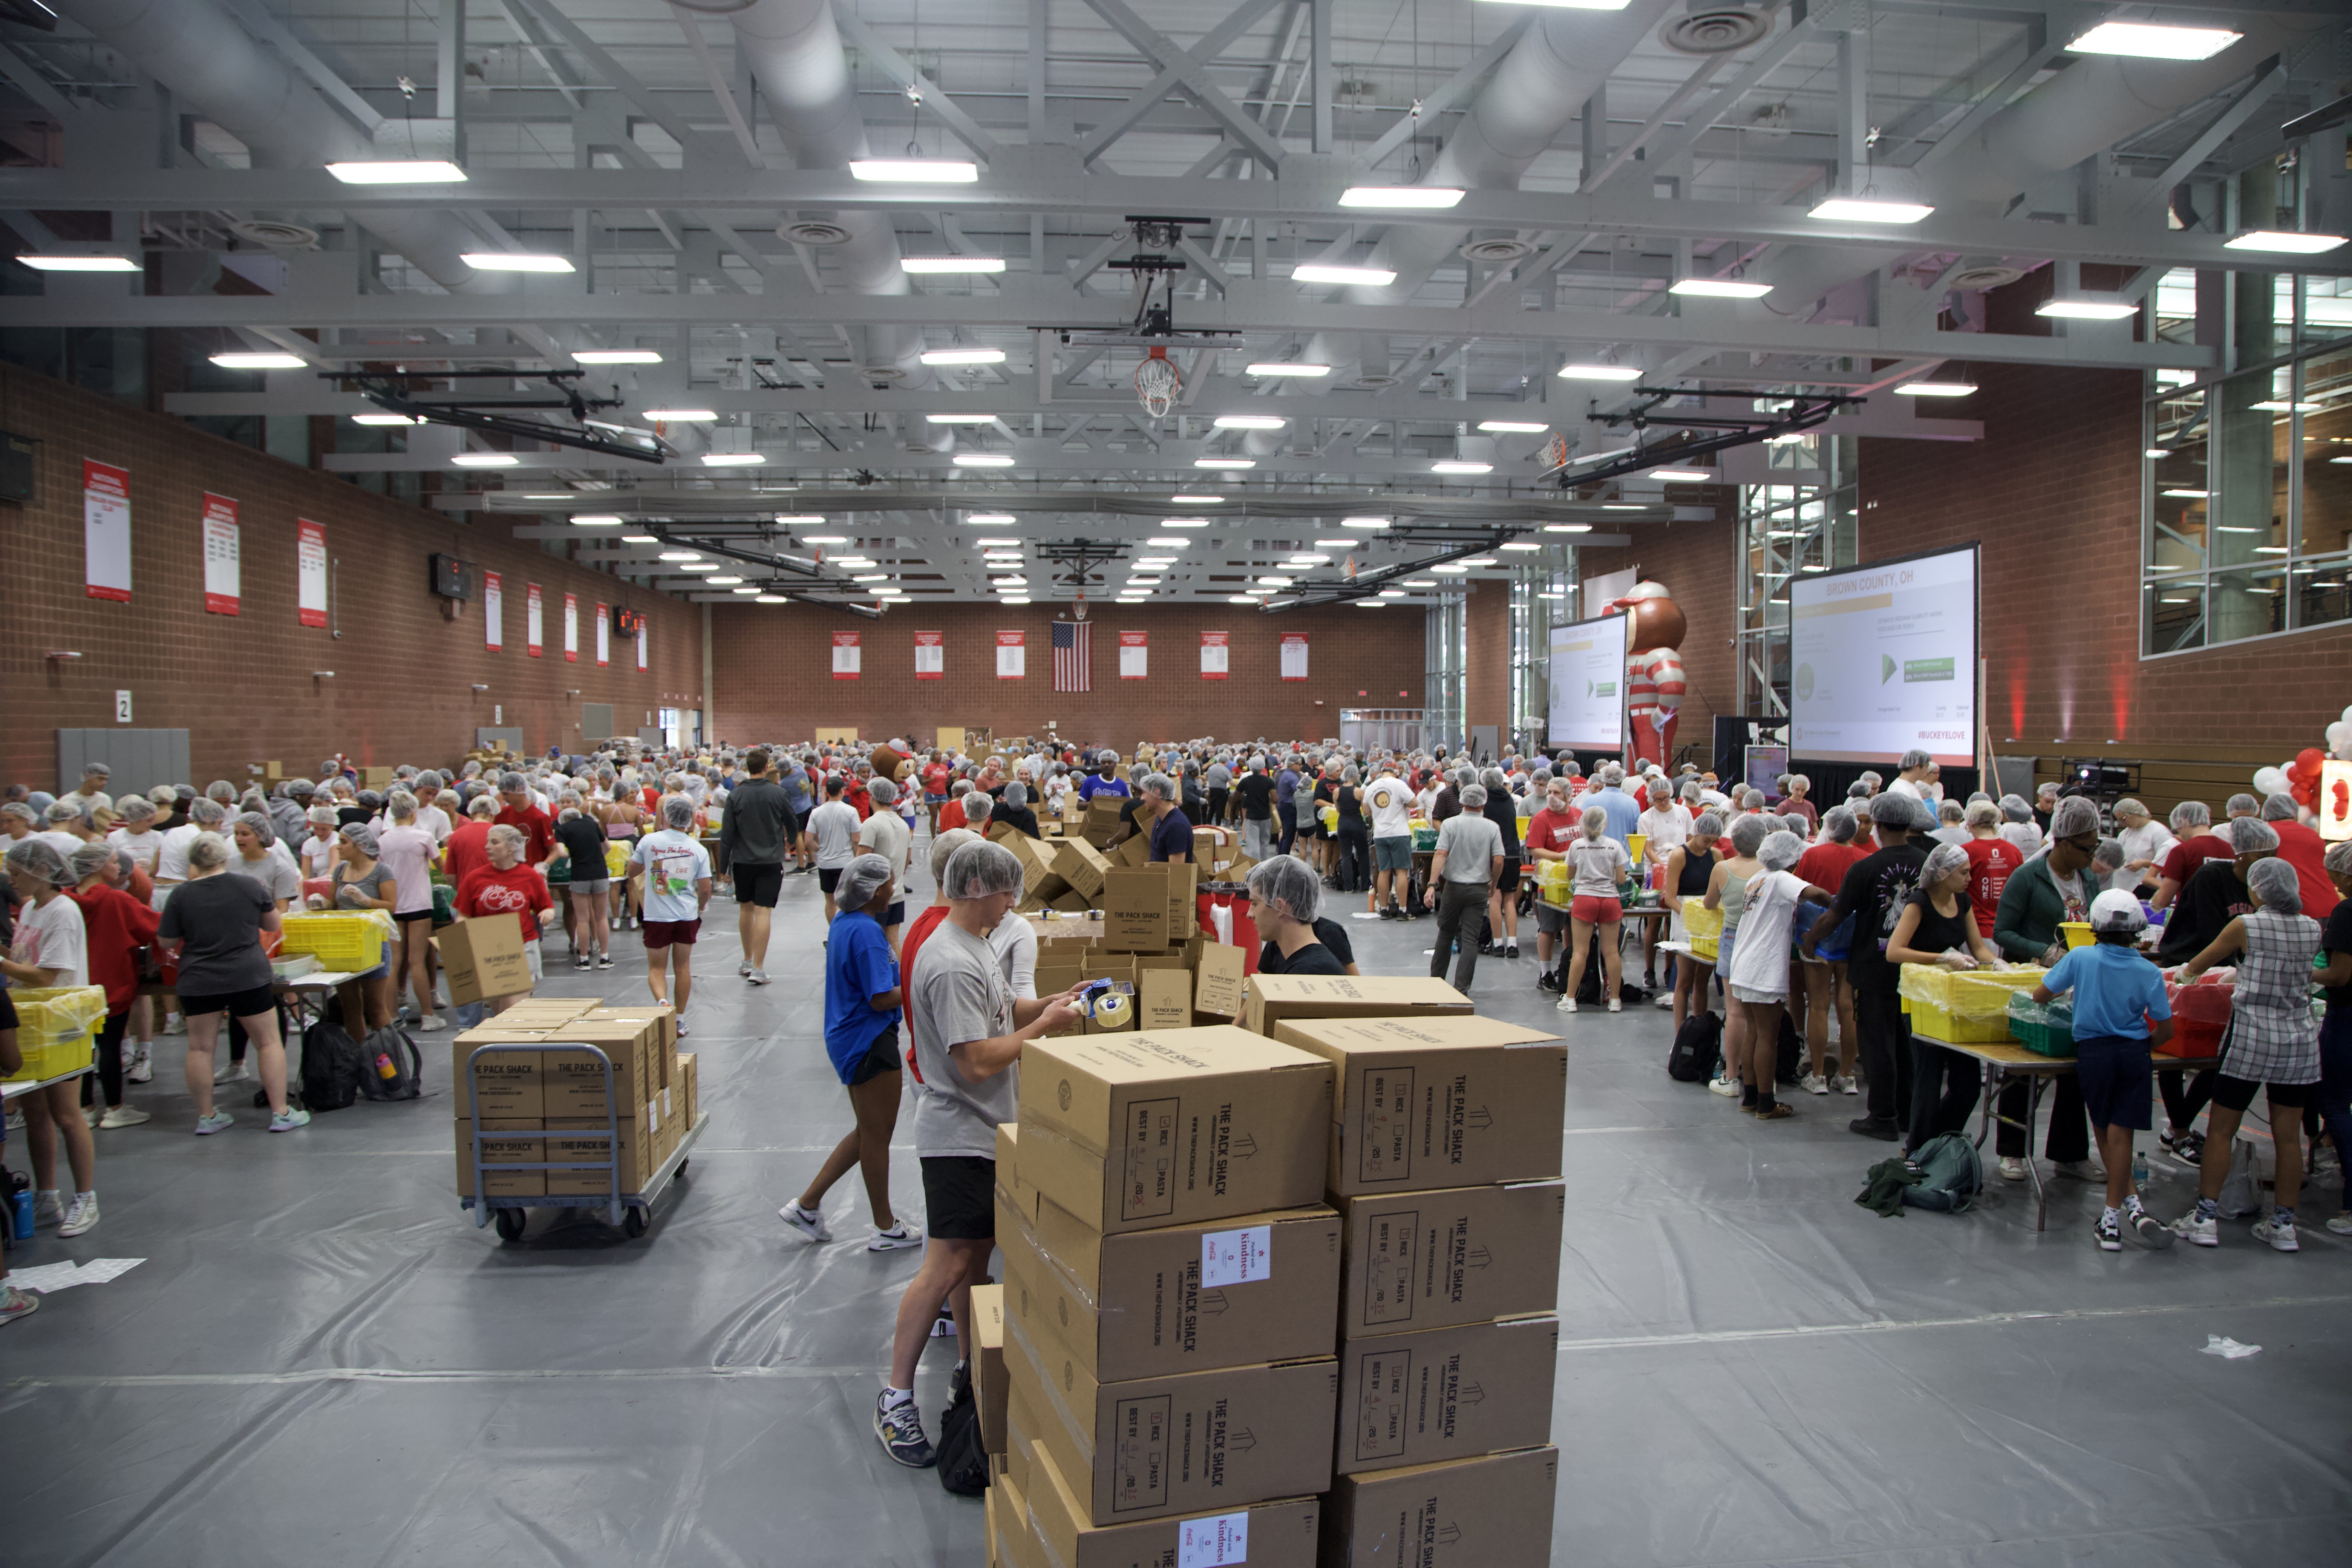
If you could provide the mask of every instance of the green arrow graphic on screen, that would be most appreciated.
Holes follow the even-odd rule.
[[[1896,662],[1889,657],[1882,655],[1882,684],[1892,679],[1897,668]]]

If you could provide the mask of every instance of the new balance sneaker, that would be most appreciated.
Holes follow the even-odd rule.
[[[423,1032],[436,1032],[446,1028],[446,1022],[436,1012],[426,1012],[417,1020],[417,1027]]]
[[[2169,1227],[2178,1237],[2197,1246],[2210,1247],[2218,1247],[2218,1221],[2215,1217],[2200,1216],[2194,1208],[2173,1222]]]
[[[1819,1096],[1827,1096],[1831,1091],[1830,1079],[1818,1073],[1808,1073],[1802,1080],[1801,1086],[1807,1092]]]
[[[2254,1238],[2278,1251],[2292,1253],[2299,1250],[2295,1224],[2292,1219],[2282,1219],[2273,1215],[2257,1222],[2250,1228]]]
[[[2004,1180],[2021,1182],[2027,1180],[2029,1173],[2026,1162],[2022,1157],[2003,1156],[1999,1159],[1999,1173]]]
[[[85,1233],[95,1226],[100,1217],[98,1201],[94,1192],[76,1194],[58,1228],[60,1237],[72,1237]]]
[[[824,1243],[835,1239],[819,1212],[803,1209],[794,1201],[779,1209],[778,1214],[784,1223],[814,1242]]]
[[[914,1468],[930,1468],[934,1462],[934,1451],[923,1430],[919,1411],[911,1393],[892,1405],[888,1390],[877,1395],[873,1427],[887,1457],[896,1463]]]
[[[2158,1221],[2142,1206],[2133,1203],[2126,1211],[2126,1217],[2140,1243],[2153,1250],[2168,1250],[2177,1238],[2175,1231]]]
[[[1538,990],[1556,995],[1563,992],[1564,982],[1559,976],[1547,970],[1538,973],[1536,984]]]
[[[2352,1236],[2352,1213],[2344,1213],[2329,1218],[2326,1223],[2326,1228],[2334,1234],[2344,1236]]]
[[[286,1110],[274,1114],[267,1130],[272,1133],[287,1132],[306,1127],[310,1123],[311,1114],[305,1109],[290,1106]]]
[[[126,1068],[126,1080],[131,1083],[143,1084],[152,1080],[152,1047],[142,1044],[135,1047],[135,1052]]]
[[[609,952],[599,952],[596,958],[595,966],[599,971],[612,969],[614,965]]]
[[[2169,1151],[2171,1157],[2179,1163],[2192,1169],[2200,1168],[2204,1135],[2195,1131],[2187,1131],[2173,1138]]]
[[[582,952],[574,955],[573,965],[576,972],[587,972],[593,967],[593,959],[588,953]]]
[[[198,1119],[194,1129],[195,1135],[204,1136],[224,1131],[234,1124],[234,1119],[229,1113],[216,1110],[215,1112]]]
[[[13,1286],[0,1287],[0,1323],[9,1322],[30,1314],[39,1307],[41,1299],[37,1295],[18,1289]]]
[[[101,1129],[115,1129],[142,1124],[152,1120],[151,1113],[124,1104],[107,1109],[99,1124]]]
[[[888,1231],[871,1226],[866,1249],[872,1253],[919,1247],[922,1244],[922,1235],[919,1229],[900,1221]]]
[[[2104,1251],[2120,1252],[2123,1248],[2120,1223],[2114,1210],[2109,1210],[2103,1213],[2095,1226],[2095,1237],[2098,1247]]]

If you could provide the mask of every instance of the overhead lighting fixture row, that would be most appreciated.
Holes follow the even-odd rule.
[[[1482,421],[1476,427],[1483,432],[1496,434],[1541,434],[1551,428],[1548,424],[1531,422],[1496,420]]]
[[[1673,284],[1668,292],[1682,296],[1750,300],[1761,298],[1771,291],[1771,285],[1747,281],[1709,279],[1685,279]]]
[[[576,271],[572,262],[565,257],[551,254],[508,252],[469,252],[461,254],[460,259],[477,270],[559,274],[570,274]]]
[[[467,175],[462,168],[447,160],[402,160],[351,161],[326,163],[326,171],[340,182],[353,184],[447,184],[466,183]]]
[[[1343,207],[1409,210],[1445,210],[1457,205],[1467,193],[1462,188],[1423,185],[1359,185],[1344,189],[1338,204]]]
[[[142,262],[132,258],[123,255],[72,253],[31,253],[16,256],[19,264],[37,270],[60,272],[135,272],[141,270]]]
[[[577,363],[595,365],[629,364],[650,364],[662,363],[662,355],[656,351],[640,349],[614,349],[611,350],[574,350],[571,356]]]
[[[280,352],[227,352],[209,356],[212,363],[224,368],[255,370],[302,368],[308,362],[294,353]]]
[[[386,413],[351,415],[353,423],[367,426],[403,426],[417,425],[424,422],[404,415]]]
[[[1853,197],[1831,197],[1811,208],[1809,216],[1820,220],[1899,225],[1909,225],[1922,221],[1935,210],[1932,205],[1915,203]]]
[[[2207,59],[2239,41],[2243,35],[2231,30],[2110,21],[2095,26],[2066,46],[2068,51],[2082,54],[2106,54],[2145,58],[2189,61]]]
[[[913,184],[970,184],[978,181],[978,165],[969,160],[908,158],[869,158],[850,161],[849,171],[854,178],[863,182]]]
[[[1246,365],[1246,374],[1256,377],[1297,377],[1318,378],[1330,375],[1333,368],[1330,364],[1298,362],[1257,362]]]
[[[1394,282],[1397,275],[1393,270],[1375,268],[1306,263],[1296,266],[1291,276],[1295,283],[1383,287]]]
[[[959,256],[937,256],[933,257],[906,257],[901,258],[901,266],[906,272],[912,275],[1000,274],[1006,270],[1006,260],[1001,257]]]
[[[1006,360],[1006,353],[999,349],[971,347],[925,350],[919,354],[920,363],[934,366],[950,366],[1001,363]]]

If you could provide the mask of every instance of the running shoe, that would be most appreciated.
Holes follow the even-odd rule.
[[[2250,1229],[2254,1238],[2278,1251],[2290,1253],[2299,1251],[2299,1247],[2294,1222],[2291,1219],[2281,1219],[2273,1215],[2257,1222]]]
[[[1742,1095],[1744,1085],[1737,1079],[1720,1075],[1708,1080],[1706,1087],[1712,1092],[1723,1096],[1736,1098]]]
[[[2095,1237],[2101,1251],[2120,1252],[2123,1247],[2120,1223],[2111,1211],[2103,1213],[2095,1225]]]
[[[2197,1246],[2213,1247],[2218,1246],[2218,1220],[2213,1217],[2201,1216],[2193,1208],[2168,1226],[2177,1237]]]
[[[427,1012],[417,1020],[417,1027],[424,1032],[435,1032],[442,1030],[447,1026],[446,1021],[436,1013]]]
[[[246,1063],[239,1061],[226,1061],[216,1067],[214,1075],[214,1082],[215,1086],[242,1081],[250,1081],[252,1076]]]
[[[194,1126],[194,1134],[200,1136],[210,1135],[224,1131],[234,1124],[234,1118],[226,1111],[216,1110],[212,1114],[199,1118]]]
[[[802,1209],[795,1201],[779,1209],[778,1214],[787,1225],[812,1241],[819,1243],[831,1242],[835,1237],[819,1212]]]
[[[2194,1131],[2180,1133],[2172,1141],[2169,1152],[2176,1163],[2192,1169],[2200,1168],[2204,1134]]]
[[[751,974],[753,966],[747,962],[739,962],[738,968],[738,976],[747,978]]]
[[[2345,1213],[2331,1217],[2326,1223],[2326,1228],[2334,1234],[2344,1236],[2352,1236],[2352,1213]]]
[[[37,1227],[58,1224],[65,1215],[60,1194],[53,1190],[37,1192],[37,1195],[35,1223]]]
[[[2176,1232],[2159,1222],[2142,1206],[2134,1205],[2126,1210],[2126,1217],[2139,1241],[2152,1250],[2168,1249],[2177,1238]]]
[[[2058,1178],[2090,1183],[2105,1181],[2105,1172],[2095,1162],[2088,1160],[2055,1162],[2055,1173]]]
[[[1578,1012],[1578,1002],[1573,995],[1564,996],[1555,1004],[1557,1010],[1570,1014]]]
[[[143,1044],[137,1047],[126,1068],[126,1080],[131,1083],[144,1084],[152,1080],[152,1047]]]
[[[1836,1091],[1848,1096],[1855,1096],[1859,1094],[1858,1081],[1851,1075],[1843,1076],[1832,1075],[1832,1086]]]
[[[871,1226],[866,1249],[872,1253],[918,1247],[922,1244],[923,1237],[919,1229],[902,1221],[887,1231]]]
[[[300,1129],[309,1125],[311,1118],[307,1109],[289,1106],[285,1111],[274,1114],[267,1130],[272,1133],[285,1132]]]
[[[0,1289],[5,1295],[0,1295],[0,1323],[9,1322],[29,1315],[39,1308],[41,1298],[30,1292],[20,1290],[13,1286],[5,1286]]]
[[[2029,1173],[2024,1159],[2018,1157],[2002,1156],[1999,1162],[1999,1173],[2004,1180],[2021,1182],[2027,1180]]]
[[[614,965],[613,961],[608,952],[600,952],[597,956],[595,963],[595,968],[600,971],[612,969]]]
[[[750,984],[762,986],[771,984],[771,978],[765,973],[764,968],[751,968],[745,977]]]
[[[1622,1009],[1622,997],[1612,994],[1608,1000],[1606,1005],[1606,1011],[1611,1014],[1621,1014]]]
[[[1818,1096],[1827,1096],[1831,1091],[1830,1079],[1818,1073],[1810,1073],[1803,1078],[1801,1087],[1806,1091]]]
[[[99,1124],[101,1129],[118,1129],[144,1123],[152,1120],[151,1113],[127,1105],[121,1105],[107,1109]]]
[[[933,1449],[923,1430],[919,1411],[911,1394],[895,1405],[889,1404],[887,1391],[877,1395],[873,1428],[887,1457],[898,1465],[918,1468],[930,1468],[934,1462]]]

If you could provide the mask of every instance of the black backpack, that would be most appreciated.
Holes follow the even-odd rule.
[[[1703,1009],[1692,1014],[1677,1033],[1670,1051],[1667,1068],[1670,1078],[1681,1082],[1701,1082],[1714,1076],[1721,1060],[1722,1018],[1711,1011]]]
[[[360,1095],[362,1079],[369,1063],[361,1047],[338,1022],[323,1019],[306,1029],[302,1038],[300,1090],[303,1106],[314,1113],[350,1107]]]
[[[985,1494],[992,1476],[976,1405],[969,1385],[958,1389],[940,1419],[939,1437],[934,1449],[937,1473],[944,1489],[957,1496],[976,1497]]]
[[[1806,1058],[1805,1044],[1785,1006],[1780,1014],[1776,1073],[1777,1084],[1783,1086],[1795,1086],[1801,1083]]]
[[[370,1100],[404,1100],[421,1098],[422,1057],[418,1047],[394,1024],[372,1033],[360,1047],[366,1065],[360,1079],[360,1091]]]

